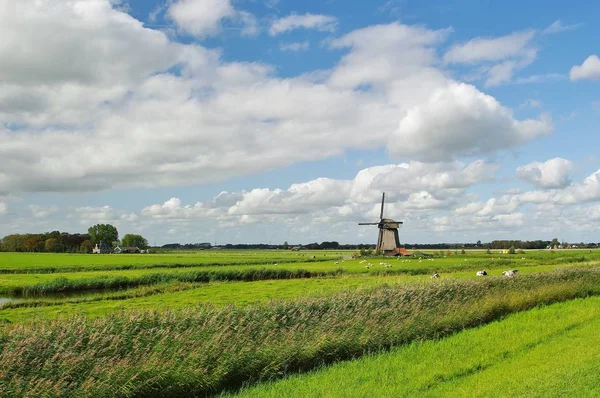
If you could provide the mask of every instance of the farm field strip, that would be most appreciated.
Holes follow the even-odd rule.
[[[490,275],[499,275],[508,268],[506,264],[487,260],[487,264],[465,262],[463,258],[456,258],[452,264],[448,259],[437,259],[417,261],[371,259],[376,265],[366,269],[362,260],[332,261],[274,265],[257,265],[216,267],[206,266],[201,267],[96,271],[44,274],[0,274],[0,294],[10,295],[27,294],[46,294],[63,291],[83,291],[93,289],[113,289],[173,282],[205,282],[222,280],[243,281],[274,279],[286,279],[331,276],[346,274],[377,275],[381,274],[394,275],[407,274],[423,278],[436,270],[444,277],[465,278],[472,277],[473,272],[485,267]],[[560,265],[537,265],[523,260],[513,260],[509,265],[518,266],[521,273],[544,272],[559,268],[576,267],[589,267],[599,265],[599,261],[573,262]],[[389,269],[378,264],[385,261],[393,266]]]
[[[303,252],[269,251],[235,251],[213,251],[187,252],[179,254],[129,254],[119,255],[111,254],[101,255],[79,254],[27,253],[0,253],[0,273],[44,273],[104,270],[134,269],[197,266],[261,264],[267,264],[276,262],[287,263],[315,261],[324,261],[342,256],[346,253],[337,251]]]
[[[441,337],[502,318],[509,314],[560,301],[600,294],[600,270],[592,268],[563,270],[514,278],[482,278],[474,280],[453,280],[416,286],[378,286],[358,291],[346,291],[323,297],[302,298],[289,301],[276,300],[254,305],[221,307],[210,305],[188,307],[175,311],[124,311],[93,319],[82,316],[48,322],[42,320],[4,325],[0,332],[0,395],[11,395],[16,391],[28,396],[50,395],[83,396],[200,396],[238,387],[246,382],[272,379],[287,374],[314,369],[325,364],[358,357],[416,341]],[[557,316],[557,322],[563,322],[563,317]]]
[[[466,272],[444,273],[440,279],[432,279],[427,275],[392,274],[388,275],[361,275],[353,274],[305,279],[270,280],[247,282],[174,283],[147,286],[100,294],[86,295],[61,299],[40,297],[40,298],[20,303],[17,308],[0,306],[0,320],[14,322],[35,319],[52,319],[77,314],[83,314],[94,317],[117,311],[132,309],[138,310],[151,309],[178,309],[203,304],[242,306],[277,299],[294,299],[302,297],[314,297],[331,295],[341,291],[355,291],[381,285],[395,285],[414,286],[443,283],[448,280],[461,280],[477,278],[472,271]],[[596,268],[591,266],[587,267],[577,264],[569,267],[545,266],[534,266],[521,269],[520,274],[546,273],[573,267],[582,268]],[[501,275],[501,271],[491,271],[489,278]],[[151,294],[144,291],[150,290]]]
[[[600,326],[600,297],[569,301],[512,315],[505,319],[474,329],[466,330],[441,340],[424,341],[397,348],[388,353],[370,356],[351,361],[338,363],[326,368],[305,374],[294,375],[284,380],[248,388],[236,394],[225,394],[222,396],[255,397],[307,396],[314,397],[362,397],[366,396],[423,397],[444,397],[467,396],[471,397],[520,396],[535,397],[600,396],[600,345],[594,343]]]
[[[17,308],[0,308],[0,322],[21,322],[30,320],[63,318],[76,315],[85,315],[91,317],[97,317],[110,313],[125,310],[171,310],[197,306],[202,303],[220,306],[231,305],[242,306],[264,302],[271,300],[292,299],[303,297],[323,297],[343,291],[358,291],[380,285],[417,285],[425,283],[431,283],[429,278],[424,279],[403,275],[401,276],[347,276],[336,278],[319,278],[299,280],[276,280],[249,282],[219,282],[204,284],[190,284],[190,289],[170,292],[166,291],[153,295],[113,300],[92,300],[84,296],[80,303],[73,300],[63,302],[51,301],[46,306],[42,300],[37,306]]]
[[[354,255],[357,251],[306,251],[300,252],[272,251],[228,251],[213,251],[187,252],[179,254],[146,254],[104,255],[34,253],[0,253],[0,274],[27,273],[51,273],[163,268],[195,267],[206,266],[228,266],[265,265],[277,263],[286,264],[327,262]],[[447,268],[451,266],[458,269],[481,266],[497,266],[524,265],[557,264],[577,262],[600,261],[600,250],[589,251],[585,250],[573,250],[566,252],[542,251],[528,251],[524,254],[507,255],[474,250],[463,254],[455,254],[451,252],[447,255],[440,252],[428,252],[436,255],[434,264],[423,259],[420,263],[418,258],[396,260],[388,259],[395,264],[400,264],[407,269],[413,269],[417,272],[424,268],[432,269],[438,266]],[[379,257],[373,261],[382,261]]]

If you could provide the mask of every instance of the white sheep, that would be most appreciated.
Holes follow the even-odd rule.
[[[488,275],[486,271],[484,270],[480,271],[479,271],[475,274],[478,276],[486,276]]]
[[[519,271],[517,270],[508,270],[510,271],[505,271],[501,274],[504,276],[508,277],[512,277],[516,276]]]
[[[440,277],[438,273],[437,272],[435,273],[430,277],[433,279],[438,278]]]

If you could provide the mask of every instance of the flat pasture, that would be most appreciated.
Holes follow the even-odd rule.
[[[481,378],[496,377],[519,366],[542,386],[533,396],[552,396],[550,386],[569,395],[575,389],[536,374],[530,369],[547,367],[541,360],[557,351],[582,358],[548,370],[558,380],[566,374],[593,397],[596,380],[589,373],[598,368],[593,351],[582,354],[583,342],[598,325],[600,286],[600,252],[585,250],[553,251],[530,251],[514,254],[480,251],[453,251],[418,253],[410,258],[358,257],[351,251],[220,251],[127,255],[45,255],[0,253],[0,374],[0,396],[200,396],[238,393],[251,396],[363,396],[361,392],[372,391],[375,396],[446,396],[461,395],[488,396],[527,396],[521,388],[527,381],[511,383],[510,395],[496,394]],[[346,391],[336,368],[349,372]],[[502,277],[503,270],[519,269],[515,278]],[[411,380],[394,385],[399,373]],[[476,277],[478,270],[487,270],[489,277]],[[522,340],[513,345],[502,338]],[[438,272],[441,278],[431,279],[431,273]]]

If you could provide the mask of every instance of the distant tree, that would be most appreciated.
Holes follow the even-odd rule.
[[[134,234],[127,234],[123,237],[122,242],[121,242],[123,246],[136,247],[140,248],[141,249],[146,249],[148,246],[148,241],[140,235]]]
[[[289,249],[289,245],[287,241],[286,240],[283,244],[282,248],[285,250],[288,250]]]
[[[96,224],[88,229],[89,236],[92,244],[100,244],[102,241],[106,244],[111,244],[116,241],[118,241],[118,233],[117,229],[113,226],[109,224]]]
[[[60,243],[58,239],[54,238],[50,238],[45,241],[45,250],[46,252],[57,253],[64,251],[64,247]]]
[[[487,254],[491,254],[491,252],[490,248],[487,248],[486,252]]]
[[[482,244],[481,240],[478,240],[476,244],[478,246],[476,247],[481,247],[482,245]]]
[[[515,247],[513,246],[511,246],[508,251],[509,254],[515,254],[516,252]]]
[[[44,242],[42,234],[26,234],[23,242],[23,246],[25,251],[30,252],[40,252],[44,251]]]
[[[558,247],[560,243],[559,242],[558,238],[554,238],[551,243],[551,247],[553,248]]]
[[[461,251],[461,255],[462,253],[463,255],[467,253],[465,251],[463,248]]]
[[[82,253],[91,253],[93,248],[93,246],[90,240],[86,240],[80,245],[79,252]]]

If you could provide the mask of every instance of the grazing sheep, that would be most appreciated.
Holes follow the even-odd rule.
[[[478,276],[486,276],[488,275],[486,271],[484,270],[480,271],[479,271],[475,274]]]
[[[520,271],[516,270],[508,270],[510,271],[505,271],[501,274],[504,276],[508,277],[512,277],[516,276],[516,274]]]
[[[437,272],[435,273],[430,277],[433,279],[438,278],[440,277],[438,273]]]
[[[390,264],[385,264],[385,268],[390,268],[393,266]]]
[[[334,261],[334,264],[338,264],[340,263],[336,261],[335,263]]]

